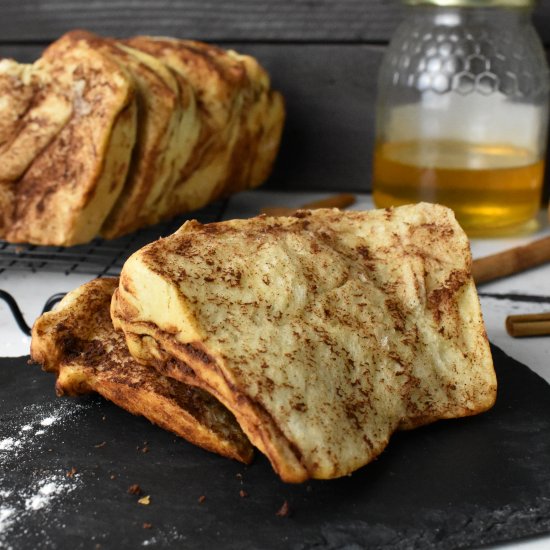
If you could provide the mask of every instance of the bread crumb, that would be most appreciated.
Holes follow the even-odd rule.
[[[142,527],[145,529],[151,529],[152,527],[152,523],[146,522],[144,522]]]
[[[276,515],[280,517],[289,517],[290,515],[290,509],[287,501],[285,500],[282,505],[280,509],[276,512]]]
[[[134,495],[139,495],[143,492],[138,484],[131,484],[128,489],[128,493]]]
[[[201,495],[198,499],[199,504],[205,503],[203,502],[206,500],[206,496],[205,495]]]
[[[146,495],[138,500],[138,503],[142,505],[148,505],[151,503],[150,499],[150,495]]]
[[[66,473],[66,477],[71,478],[73,478],[76,473],[77,473],[77,469],[74,467],[73,467]]]
[[[249,496],[247,492],[246,491],[241,489],[239,493],[239,494],[241,498],[245,498]]]

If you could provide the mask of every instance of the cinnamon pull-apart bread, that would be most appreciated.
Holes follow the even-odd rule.
[[[142,415],[154,423],[206,449],[246,463],[252,460],[253,448],[230,412],[213,397],[201,389],[164,377],[151,368],[139,364],[129,354],[122,334],[114,331],[109,312],[111,297],[118,283],[118,279],[97,279],[80,287],[67,295],[56,310],[42,315],[36,322],[33,328],[31,352],[33,360],[43,365],[44,369],[57,375],[56,390],[59,395],[79,395],[95,391],[133,414]]]
[[[85,31],[71,31],[52,44],[33,65],[24,65],[8,59],[0,62],[0,238],[13,242],[67,246],[86,242],[99,235],[111,239],[202,206],[222,196],[260,185],[269,175],[278,149],[284,121],[283,97],[271,89],[269,76],[254,58],[197,42],[156,37],[138,37],[123,41],[101,37]]]
[[[171,217],[177,213],[196,209],[221,196],[260,185],[269,175],[278,150],[285,116],[284,105],[281,94],[270,89],[270,77],[254,58],[199,42],[155,37],[141,36],[124,41],[128,46],[147,53],[163,62],[190,82],[195,91],[201,122],[201,132],[188,164],[157,203],[156,216],[150,219],[151,223]]]
[[[195,94],[189,83],[180,75],[171,70],[163,63],[153,57],[128,47],[113,39],[106,39],[85,31],[72,32],[96,50],[113,58],[127,70],[135,82],[138,113],[137,124],[137,137],[131,165],[122,191],[101,229],[102,234],[107,237],[120,235],[150,222],[152,214],[156,213],[156,201],[172,184],[187,163],[199,135],[200,122],[195,104]]]
[[[3,58],[0,62],[0,159],[2,188],[2,197],[10,192],[9,183],[21,177],[36,156],[45,148],[68,121],[72,112],[72,103],[65,90],[54,82],[48,73],[35,71],[32,64],[20,64],[13,60]]]
[[[1,237],[11,242],[29,242],[38,244],[69,245],[88,241],[95,237],[122,189],[129,166],[136,133],[136,106],[133,79],[126,69],[109,56],[92,47],[76,33],[69,33],[49,47],[31,69],[32,79],[27,83],[24,78],[14,82],[15,92],[30,97],[28,104],[30,111],[24,111],[17,117],[15,139],[3,145],[6,154],[13,156],[12,165],[19,159],[19,168],[5,173],[0,165],[0,182],[2,228]]]
[[[144,247],[126,261],[110,308],[114,326],[124,331],[130,353],[141,363],[155,367],[161,374],[199,387],[212,394],[232,412],[254,446],[266,454],[280,477],[287,482],[333,478],[351,473],[380,455],[394,430],[414,428],[434,421],[477,414],[491,408],[496,398],[496,379],[471,270],[469,241],[450,210],[438,205],[421,204],[386,210],[360,212],[332,210],[302,211],[291,217],[262,217],[203,225],[195,221],[187,222],[175,234]]]

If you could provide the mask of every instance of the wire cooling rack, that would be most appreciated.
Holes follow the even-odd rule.
[[[159,238],[171,234],[187,220],[196,219],[203,223],[208,223],[221,220],[226,209],[228,200],[213,203],[202,209],[176,218],[167,222],[143,229],[129,235],[113,240],[96,239],[88,244],[71,247],[58,247],[27,245],[17,245],[0,241],[0,273],[15,271],[73,273],[86,274],[98,276],[115,276],[119,274],[126,259],[134,252],[143,246]],[[0,300],[5,302],[21,331],[29,336],[32,330],[26,322],[20,307],[14,297],[4,290],[0,290]],[[61,293],[50,296],[44,305],[43,312],[48,311],[65,295]]]
[[[76,273],[100,276],[115,276],[119,274],[124,263],[131,254],[143,246],[161,237],[171,234],[188,219],[196,219],[204,223],[219,221],[222,217],[228,201],[218,201],[200,210],[151,227],[145,228],[129,235],[113,240],[96,239],[87,244],[70,247],[59,247],[28,245],[17,245],[0,241],[0,273],[8,271],[24,271],[37,272],[44,271],[64,273]]]

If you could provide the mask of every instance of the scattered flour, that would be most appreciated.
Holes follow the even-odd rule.
[[[12,411],[9,418],[0,424],[0,550],[16,550],[28,546],[29,536],[40,538],[40,548],[56,547],[56,543],[48,538],[47,525],[54,525],[58,529],[64,529],[63,519],[67,517],[69,501],[73,515],[75,505],[78,509],[79,494],[84,488],[84,480],[78,472],[68,476],[67,469],[60,469],[59,462],[48,469],[37,471],[31,458],[38,452],[47,452],[50,437],[46,434],[55,435],[56,430],[64,429],[75,422],[83,411],[95,405],[90,403],[82,404],[72,401],[59,400],[52,403],[28,406]],[[154,533],[143,533],[142,547],[183,547],[187,538],[174,527],[155,529]],[[74,492],[73,498],[65,500],[66,496]]]
[[[39,525],[50,511],[62,505],[62,498],[73,491],[82,484],[79,473],[67,478],[67,470],[52,469],[41,472],[30,469],[29,461],[48,441],[46,434],[75,421],[77,416],[92,405],[60,400],[49,403],[30,405],[13,411],[9,418],[0,424],[0,549],[14,549],[18,547],[18,538],[26,534],[29,525]],[[28,471],[28,476],[20,474]]]
[[[4,433],[4,438],[0,432],[0,464],[10,459],[15,460],[19,457],[23,457],[29,453],[35,445],[36,436],[42,436],[52,429],[70,419],[88,406],[77,403],[60,401],[43,405],[33,405],[25,407],[13,415],[14,420],[8,421],[0,427]],[[0,478],[0,490],[2,487]]]
[[[186,536],[181,534],[175,527],[172,527],[167,529],[159,529],[154,536],[151,537],[142,541],[141,545],[146,547],[151,546],[173,547],[177,543],[182,543],[186,540]],[[177,545],[181,547],[181,544]]]
[[[66,477],[66,472],[59,472],[47,476],[18,489],[1,491],[2,501],[9,500],[6,504],[0,503],[0,548],[18,548],[17,539],[23,526],[32,525],[41,513],[56,505],[55,500],[75,490],[81,483],[77,473],[70,479]]]
[[[2,440],[0,440],[0,451],[10,450],[11,449],[15,446],[16,446],[16,442],[13,437],[9,437]]]
[[[15,518],[16,509],[11,507],[0,507],[0,533],[4,533],[7,528],[11,526]],[[1,538],[0,541],[1,543]]]
[[[39,510],[50,504],[51,501],[58,495],[72,491],[75,487],[75,483],[69,484],[66,479],[60,476],[52,476],[52,477],[41,480],[38,486],[35,490],[36,492],[25,499],[25,510]]]
[[[40,423],[41,426],[50,426],[60,418],[57,416],[52,415],[42,420]]]

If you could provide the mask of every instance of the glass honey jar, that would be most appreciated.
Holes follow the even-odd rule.
[[[423,201],[436,202],[453,208],[459,222],[471,236],[495,236],[519,233],[534,228],[542,192],[548,116],[549,72],[543,47],[531,22],[532,0],[407,0],[409,15],[396,32],[385,55],[379,75],[377,110],[377,139],[374,153],[373,196],[377,208]]]

